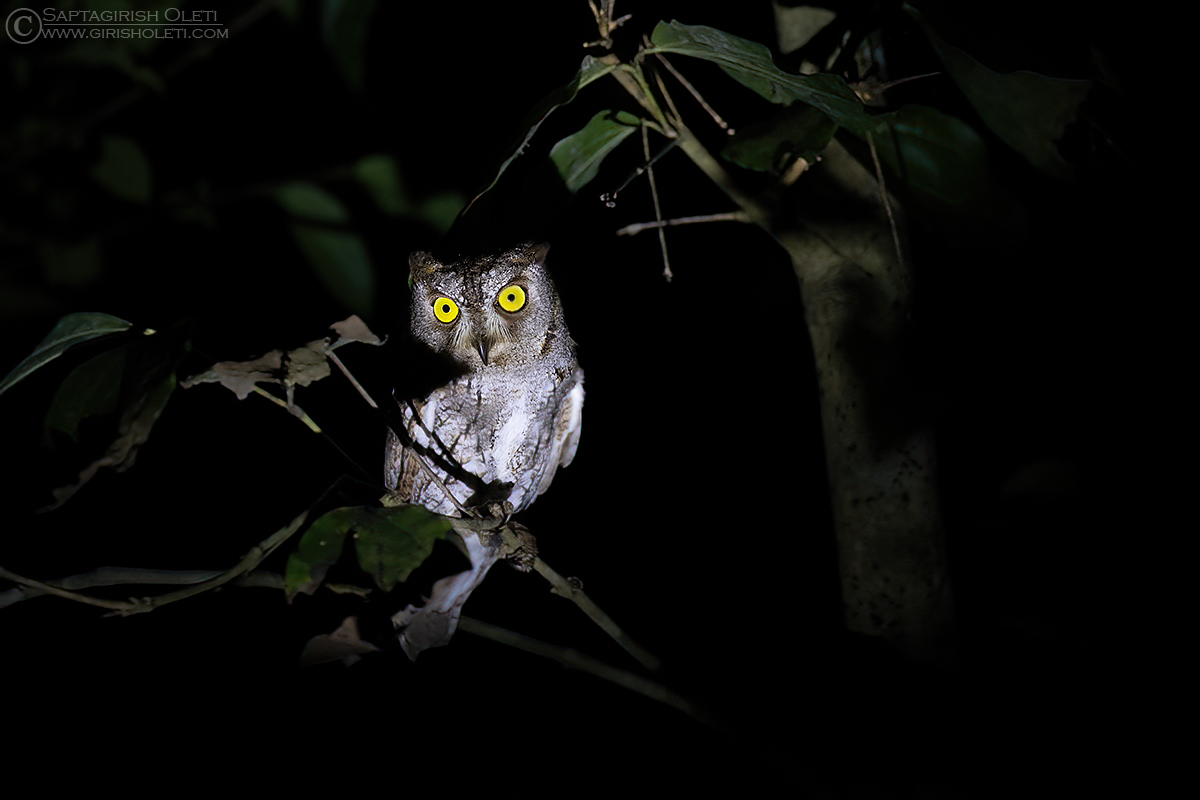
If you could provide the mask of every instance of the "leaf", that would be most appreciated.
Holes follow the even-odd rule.
[[[117,317],[97,312],[80,312],[66,315],[60,319],[47,337],[19,364],[0,382],[0,395],[36,370],[63,354],[70,347],[92,339],[127,331],[132,327],[131,323]]]
[[[376,5],[375,0],[324,0],[321,27],[323,39],[330,50],[344,78],[353,89],[360,90],[363,82],[365,46],[370,19]]]
[[[389,155],[380,154],[365,157],[356,162],[353,168],[354,175],[372,196],[380,210],[386,214],[397,216],[409,213],[412,205],[405,196],[399,181],[397,166],[393,157]]]
[[[638,129],[641,120],[625,111],[614,113],[606,110],[596,114],[583,129],[558,141],[550,151],[550,158],[569,191],[573,194],[594,179],[604,158],[626,138]]]
[[[280,205],[293,216],[303,220],[333,224],[344,224],[349,221],[350,215],[341,202],[332,194],[310,182],[297,181],[283,185],[275,190],[275,196]]]
[[[524,131],[521,140],[512,152],[500,165],[493,180],[473,198],[460,212],[460,216],[465,215],[476,201],[494,187],[508,167],[524,150],[540,126],[555,109],[570,102],[582,88],[615,69],[616,65],[588,55],[584,57],[581,66],[570,82],[551,93],[535,106],[525,118],[519,129]]]
[[[1015,198],[995,178],[989,166],[986,145],[975,130],[960,120],[930,107],[910,105],[877,118],[872,138],[879,160],[888,173],[887,187],[905,200],[904,206],[926,226],[956,241],[987,241],[999,238],[1014,240],[1024,236],[1026,224],[1024,211]],[[871,169],[869,157],[862,157],[862,161]]]
[[[406,580],[411,572],[425,560],[432,551],[434,541],[444,537],[450,528],[450,521],[418,506],[399,506],[392,508],[346,507],[333,510],[315,521],[301,538],[297,548],[289,558],[285,574],[285,590],[289,599],[298,593],[312,594],[324,579],[326,573],[341,555],[346,534],[353,534],[360,566],[374,578],[377,584],[385,591]]]
[[[955,82],[967,97],[987,125],[1010,146],[1036,167],[1058,178],[1070,178],[1072,169],[1059,153],[1056,144],[1075,117],[1091,86],[1091,81],[1052,78],[1029,71],[998,73],[988,69],[962,50],[943,41],[915,8],[905,5],[905,9],[919,22]]]
[[[818,33],[835,19],[838,14],[830,9],[806,5],[787,7],[774,2],[775,24],[778,35],[780,52],[786,54],[793,52],[806,44]]]
[[[762,123],[739,127],[737,133],[721,151],[722,157],[745,168],[760,171],[777,171],[785,162],[801,157],[812,163],[827,145],[837,127],[826,114],[810,106],[797,104],[783,108],[775,117]]]
[[[344,540],[360,508],[338,508],[323,515],[312,523],[302,536],[295,551],[290,554],[285,571],[285,592],[289,601],[298,593],[312,594],[321,584],[329,567],[336,562],[342,552]]]
[[[292,227],[293,233],[301,249],[323,283],[342,304],[357,314],[369,317],[373,308],[375,289],[375,276],[373,266],[367,250],[362,240],[357,234],[347,231],[341,231],[295,223]]]
[[[131,138],[116,136],[106,136],[102,141],[102,149],[100,158],[90,171],[91,176],[113,195],[129,201],[144,204],[151,200],[151,169],[149,161],[141,149]]]
[[[464,197],[456,191],[448,191],[434,194],[422,200],[417,210],[416,216],[443,234],[449,231],[464,206]]]
[[[360,638],[356,617],[350,616],[345,618],[339,627],[330,634],[324,634],[314,637],[306,644],[300,657],[301,666],[308,666],[335,661],[340,661],[347,666],[354,664],[366,653],[379,651],[378,647]]]
[[[126,344],[95,356],[74,368],[61,383],[48,409],[44,424],[46,428],[59,430],[77,441],[79,424],[85,418],[104,415],[115,411],[119,402],[122,378],[131,344]]]
[[[181,386],[186,389],[201,383],[221,383],[243,401],[259,383],[306,386],[331,374],[328,359],[331,349],[348,342],[361,342],[379,346],[384,342],[368,328],[359,317],[353,315],[347,319],[333,323],[330,327],[339,335],[338,342],[331,344],[328,338],[319,339],[289,351],[274,350],[258,358],[243,362],[229,361],[218,362],[208,370],[181,381]]]
[[[292,231],[301,250],[321,280],[337,299],[357,314],[369,316],[374,302],[375,274],[369,254],[361,238],[354,232],[326,227],[330,225],[345,225],[350,219],[349,213],[338,198],[316,185],[306,182],[294,182],[276,189],[275,198],[295,219]]]
[[[360,342],[377,346],[385,343],[382,339],[371,331],[357,315],[352,315],[346,319],[332,324],[330,328],[338,334],[338,339],[334,346],[339,345],[343,342]]]
[[[81,471],[76,482],[53,490],[55,502],[39,510],[50,511],[62,505],[103,467],[110,467],[118,471],[124,471],[133,466],[138,449],[148,438],[152,427],[165,407],[175,386],[175,377],[173,371],[149,392],[141,395],[126,409],[119,424],[117,437],[103,456],[90,464]]]
[[[384,591],[390,591],[397,582],[404,582],[415,568],[421,565],[432,551],[434,541],[443,538],[450,529],[450,519],[433,514],[420,506],[409,505],[378,509],[367,509],[371,513],[359,520],[355,534],[356,548],[360,566],[375,579],[376,584]]]
[[[76,482],[53,490],[55,502],[40,510],[52,510],[63,504],[102,468],[109,467],[121,472],[133,466],[139,448],[148,438],[153,426],[165,408],[176,385],[175,370],[190,346],[186,323],[178,323],[163,333],[138,338],[94,357],[72,371],[60,386],[47,414],[46,425],[78,439],[79,425],[83,419],[119,412],[115,436],[104,454],[81,471]]]
[[[729,75],[771,102],[782,104],[799,101],[820,109],[839,125],[854,130],[863,130],[870,123],[859,98],[841,78],[832,74],[794,75],[781,71],[773,62],[770,51],[764,46],[706,26],[689,26],[673,21],[659,23],[655,29],[648,53],[676,53],[713,62]]]
[[[181,382],[182,388],[189,388],[200,383],[219,382],[235,393],[239,400],[243,400],[253,391],[257,383],[282,383],[280,373],[283,362],[283,351],[274,350],[257,359],[244,362],[225,361],[216,363],[207,371],[191,377]]]

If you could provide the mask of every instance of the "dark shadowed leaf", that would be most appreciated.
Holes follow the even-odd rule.
[[[148,439],[152,427],[165,407],[175,386],[175,377],[172,372],[145,393],[138,396],[125,410],[119,423],[117,436],[105,454],[81,471],[75,483],[60,487],[52,491],[56,501],[41,510],[46,511],[52,510],[62,505],[103,467],[109,467],[121,472],[133,466],[138,449]]]
[[[910,105],[877,118],[871,138],[885,174],[888,189],[904,199],[904,205],[922,224],[954,241],[1016,240],[1023,237],[1027,222],[1022,207],[994,176],[989,166],[985,143],[970,125],[930,107]],[[861,158],[870,169],[869,154]]]
[[[401,185],[395,160],[391,155],[379,154],[361,158],[353,167],[354,175],[372,196],[380,210],[386,214],[396,216],[407,214],[411,211],[411,204],[405,195]]]
[[[54,490],[55,502],[43,510],[50,510],[62,504],[105,466],[122,472],[133,465],[139,448],[148,438],[153,426],[164,409],[176,385],[175,369],[189,347],[188,330],[184,323],[152,336],[138,337],[114,349],[95,356],[71,372],[58,390],[46,417],[46,426],[77,438],[80,423],[87,418],[118,414],[115,435],[104,454],[81,471],[76,482]]]
[[[370,513],[359,521],[356,533],[356,547],[360,566],[374,578],[378,586],[386,592],[397,583],[405,581],[411,572],[425,560],[431,552],[435,541],[444,537],[450,531],[450,522],[447,518],[432,514],[422,507],[409,505],[390,508],[366,509]]]
[[[640,123],[639,118],[626,112],[601,111],[595,115],[583,129],[558,141],[550,151],[550,158],[569,191],[575,193],[595,177],[604,158],[616,148],[624,139],[637,130]]]
[[[311,594],[321,584],[327,571],[341,554],[346,535],[353,535],[360,566],[371,575],[382,589],[389,590],[397,583],[406,580],[410,573],[428,557],[436,540],[444,537],[450,528],[449,519],[432,514],[419,506],[398,506],[392,508],[345,507],[329,512],[314,522],[302,537],[296,551],[291,554],[286,570],[285,589],[289,598],[300,592]]]
[[[354,523],[361,509],[357,507],[335,509],[314,521],[302,536],[295,551],[290,554],[285,571],[285,591],[289,599],[298,593],[312,594],[321,584],[329,567],[336,562],[342,551],[345,537]]]
[[[335,661],[340,661],[347,666],[354,664],[366,653],[378,651],[378,647],[360,638],[356,618],[352,616],[344,619],[342,623],[334,632],[313,637],[305,646],[300,657],[301,666],[308,666]]]
[[[781,71],[773,62],[770,51],[764,46],[706,26],[689,26],[674,21],[659,23],[652,37],[653,46],[647,52],[674,53],[699,58],[715,63],[729,75],[771,102],[780,104],[799,101],[820,109],[839,125],[856,130],[863,129],[869,122],[862,103],[845,81],[833,74],[794,75]]]
[[[809,106],[797,104],[783,108],[778,115],[762,123],[739,127],[736,134],[721,151],[722,157],[745,168],[760,171],[774,171],[797,158],[803,158],[812,163],[826,146],[837,127],[826,114]]]
[[[94,312],[81,312],[67,315],[61,318],[46,338],[34,349],[33,353],[12,369],[0,384],[0,395],[37,369],[63,354],[70,347],[95,338],[128,331],[133,325],[129,322],[111,315]]]
[[[331,224],[343,224],[349,221],[350,216],[341,201],[327,191],[310,182],[297,181],[279,187],[275,192],[276,199],[292,216],[303,220]]]
[[[117,136],[104,137],[100,158],[90,171],[91,176],[106,189],[117,197],[137,203],[148,203],[151,198],[151,169],[149,161],[142,150],[131,138]]]
[[[294,182],[279,188],[275,193],[276,199],[295,219],[292,225],[292,231],[301,250],[321,280],[337,299],[357,314],[370,315],[374,300],[375,274],[369,254],[361,238],[352,231],[330,227],[347,224],[350,214],[337,197],[312,183]]]
[[[79,423],[85,418],[105,415],[115,411],[119,401],[122,378],[132,344],[125,344],[91,358],[73,369],[59,386],[45,417],[45,428],[61,431],[77,441]]]
[[[369,23],[375,8],[375,0],[324,0],[322,12],[322,35],[347,83],[356,90],[362,86],[366,37]]]
[[[922,20],[922,26],[953,79],[992,130],[1036,167],[1059,178],[1069,178],[1072,170],[1059,153],[1056,144],[1062,137],[1066,127],[1075,117],[1090,88],[1090,81],[1053,78],[1027,71],[998,73],[988,69],[962,50],[942,40],[932,28]],[[911,15],[921,21],[920,13],[910,6],[905,6]]]

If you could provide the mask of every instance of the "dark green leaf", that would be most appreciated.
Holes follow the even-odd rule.
[[[356,90],[361,89],[364,71],[366,35],[371,16],[375,8],[375,0],[324,0],[322,15],[322,35],[347,83]]]
[[[408,505],[390,508],[368,509],[370,516],[360,520],[356,535],[357,553],[361,567],[373,577],[380,588],[387,592],[398,582],[403,582],[431,553],[435,541],[444,537],[450,531],[450,522],[447,518],[436,515],[419,506]]]
[[[953,79],[992,130],[1036,167],[1059,178],[1070,178],[1071,168],[1062,158],[1055,145],[1075,116],[1090,88],[1090,81],[1052,78],[1027,71],[1020,71],[1004,74],[989,70],[962,50],[945,42],[922,20],[922,26]],[[920,13],[910,6],[905,6],[910,14],[921,21]]]
[[[375,276],[369,254],[361,238],[355,233],[296,223],[293,226],[293,232],[300,247],[322,281],[339,301],[355,313],[364,316],[370,316],[373,308]]]
[[[278,188],[275,192],[276,199],[291,215],[300,219],[331,224],[344,224],[349,221],[349,214],[340,200],[332,194],[312,183],[296,181]]]
[[[550,152],[550,158],[569,191],[574,194],[595,177],[604,158],[627,137],[638,129],[640,121],[636,116],[623,111],[614,114],[610,111],[601,111],[595,115],[583,129],[557,142]]]
[[[689,26],[673,21],[659,23],[652,37],[653,46],[647,52],[674,53],[699,58],[715,63],[729,75],[773,103],[803,102],[821,110],[839,125],[855,130],[863,130],[869,121],[860,100],[841,78],[830,74],[804,76],[785,73],[774,65],[769,50],[764,46],[706,26]]]
[[[386,214],[398,216],[410,212],[411,205],[405,196],[399,180],[395,159],[389,155],[380,154],[362,158],[354,166],[354,175],[373,197],[380,210]]]
[[[361,238],[354,232],[331,227],[349,223],[350,215],[340,200],[328,191],[309,182],[294,182],[276,189],[275,198],[296,219],[291,228],[301,250],[321,280],[339,301],[359,315],[369,316],[373,307],[375,276],[370,256]]]
[[[1021,206],[995,179],[989,167],[986,146],[977,133],[961,120],[925,106],[911,105],[877,118],[871,137],[878,157],[886,172],[888,189],[904,199],[904,205],[920,222],[953,240],[993,240],[997,238],[1016,239],[1023,236],[1026,222]],[[861,158],[870,168],[869,154]]]
[[[381,588],[388,591],[398,582],[402,582],[431,554],[434,541],[444,537],[450,528],[449,519],[432,514],[419,506],[400,506],[392,508],[348,507],[336,509],[317,519],[302,537],[296,551],[291,554],[286,568],[285,589],[290,598],[299,592],[312,593],[319,586],[328,570],[341,554],[346,534],[353,534],[360,566],[372,576]]]
[[[783,108],[775,117],[762,123],[739,127],[736,134],[722,150],[722,157],[745,168],[760,171],[774,171],[797,158],[804,158],[811,163],[826,146],[837,127],[826,114],[809,106],[797,104]]]
[[[289,599],[298,593],[312,594],[324,579],[326,572],[338,559],[342,551],[345,537],[364,509],[356,506],[334,509],[315,520],[301,538],[295,551],[290,554],[285,571],[285,592]]]
[[[61,383],[48,409],[44,423],[46,428],[58,430],[77,440],[79,423],[85,418],[105,415],[115,411],[119,400],[122,379],[131,342],[93,357],[73,369]]]
[[[464,204],[464,197],[456,191],[437,193],[423,199],[417,208],[416,216],[430,225],[435,229],[442,233],[449,231]]]
[[[135,338],[119,347],[94,357],[71,372],[58,391],[46,418],[46,425],[76,438],[82,419],[119,412],[114,435],[104,454],[81,471],[76,482],[54,489],[55,502],[43,510],[50,510],[62,504],[104,467],[124,471],[133,465],[139,448],[148,438],[153,426],[165,408],[176,385],[175,369],[189,346],[187,326],[179,323],[163,333]]]
[[[67,315],[61,318],[50,333],[35,349],[31,355],[26,358],[0,382],[0,395],[37,369],[61,355],[72,346],[98,337],[125,332],[132,327],[130,322],[107,314],[92,312],[81,312]]]
[[[89,170],[92,177],[114,195],[123,199],[139,203],[148,203],[151,198],[151,169],[149,161],[139,146],[132,140],[126,137],[108,136],[103,139],[100,160]]]

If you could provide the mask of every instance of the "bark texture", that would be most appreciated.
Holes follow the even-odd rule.
[[[818,373],[823,427],[846,622],[851,631],[885,638],[916,659],[930,661],[944,660],[952,613],[937,492],[932,425],[919,363],[913,348],[910,318],[910,276],[906,260],[900,261],[889,217],[874,177],[834,142],[797,188],[804,205],[796,210],[801,225],[777,233],[792,257],[800,283]],[[904,229],[898,205],[890,204],[899,235]]]

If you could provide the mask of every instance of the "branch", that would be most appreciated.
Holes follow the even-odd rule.
[[[551,584],[553,593],[572,601],[602,629],[646,668],[654,672],[661,668],[661,661],[629,636],[598,606],[582,590],[582,584],[576,579],[565,579],[539,557],[534,560],[533,568]],[[513,533],[506,527],[500,530],[506,548],[517,546],[519,542]]]
[[[649,698],[673,707],[700,722],[715,728],[717,724],[710,714],[685,698],[662,685],[624,670],[620,670],[575,650],[538,641],[503,628],[466,617],[459,617],[458,629],[556,661],[566,667],[576,669],[611,682]]]
[[[115,585],[133,582],[140,583],[191,583],[188,588],[158,596],[120,600],[94,597],[52,584],[21,576],[0,566],[0,577],[29,588],[16,591],[22,594],[13,600],[11,592],[0,596],[0,607],[40,594],[50,594],[86,604],[108,609],[114,614],[122,616],[148,612],[158,607],[222,586],[252,570],[299,529],[309,514],[307,509],[291,522],[254,547],[237,565],[223,572],[205,572],[199,571],[175,573],[155,570],[129,570],[114,568],[102,568],[91,573],[62,580],[76,589],[96,585]],[[150,580],[124,580],[132,577]]]

